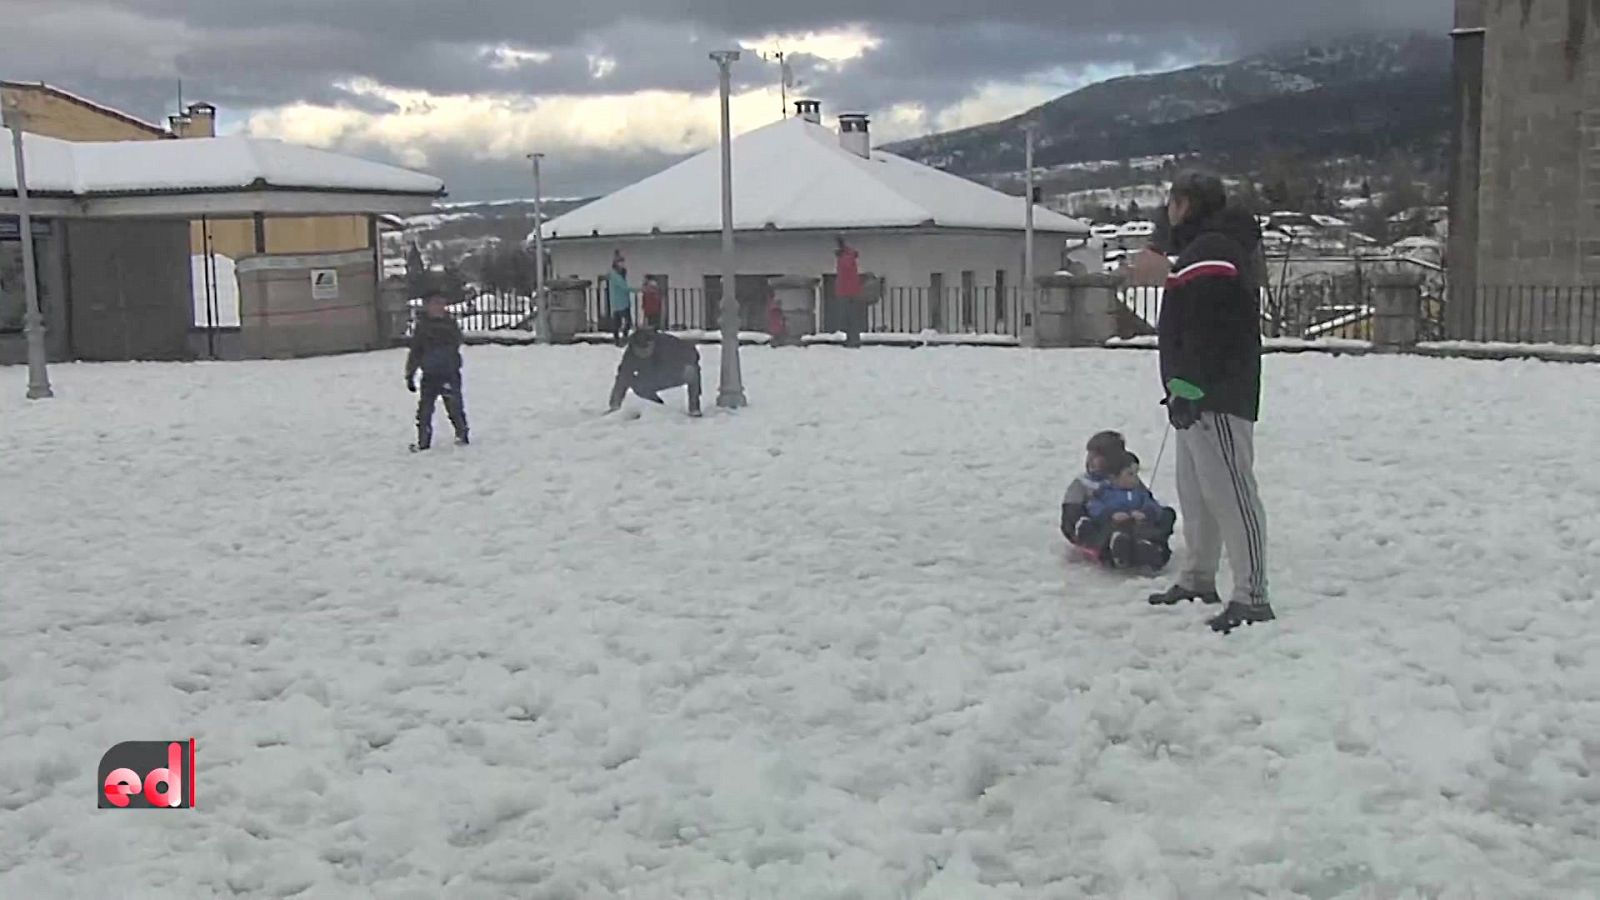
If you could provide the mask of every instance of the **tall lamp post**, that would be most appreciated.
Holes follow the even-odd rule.
[[[719,407],[734,409],[746,406],[748,402],[743,387],[739,354],[738,309],[736,294],[736,265],[734,244],[730,112],[731,64],[740,58],[739,51],[714,51],[709,56],[719,67],[720,91],[722,235],[721,320],[721,379],[717,401]]]
[[[1025,345],[1036,344],[1037,312],[1037,291],[1035,265],[1034,197],[1035,191],[1034,156],[1035,129],[1031,124],[1025,127],[1025,167],[1026,171],[1025,186],[1026,195],[1025,218],[1025,241],[1023,271],[1024,291],[1023,295],[1025,331]]]
[[[541,343],[551,343],[548,303],[545,296],[544,263],[542,200],[541,162],[545,154],[536,152],[527,155],[532,164],[534,185],[535,253],[535,299],[538,331],[537,340]]]
[[[54,397],[48,378],[47,357],[44,336],[44,321],[40,302],[23,143],[23,110],[13,97],[0,111],[0,119],[11,132],[18,208],[19,240],[23,262],[26,304],[25,327],[29,378],[27,392],[27,399],[40,399]]]

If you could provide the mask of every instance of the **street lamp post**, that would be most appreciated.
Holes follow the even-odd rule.
[[[1025,344],[1031,345],[1036,343],[1037,313],[1037,293],[1035,263],[1034,197],[1035,189],[1034,156],[1034,128],[1031,124],[1025,127],[1025,188],[1026,194],[1025,225],[1023,317],[1025,324],[1024,330]]]
[[[26,305],[25,324],[28,367],[28,399],[50,398],[54,395],[48,378],[43,316],[40,302],[23,141],[23,112],[14,98],[0,110],[0,118],[11,132],[18,206],[19,239],[23,263]]]
[[[740,58],[739,51],[715,51],[709,56],[719,67],[720,89],[722,238],[721,325],[721,379],[717,401],[719,407],[734,409],[746,406],[748,402],[743,387],[739,354],[738,309],[736,294],[736,264],[734,247],[730,108],[731,64]]]
[[[531,153],[527,156],[532,162],[534,186],[535,282],[535,299],[538,331],[537,340],[541,343],[551,343],[549,312],[548,303],[545,294],[543,229],[541,163],[544,153]]]

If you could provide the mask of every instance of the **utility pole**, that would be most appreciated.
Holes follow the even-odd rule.
[[[740,58],[739,50],[714,51],[709,56],[719,67],[721,149],[722,258],[721,299],[721,379],[717,401],[719,407],[734,409],[746,406],[748,402],[743,388],[739,352],[738,307],[736,293],[736,266],[733,217],[730,98],[731,88],[731,64]]]
[[[534,301],[536,305],[537,327],[538,331],[537,340],[541,343],[550,343],[551,339],[548,302],[545,295],[543,230],[541,164],[544,154],[538,152],[527,154],[532,163],[534,185],[535,253],[535,289]]]
[[[27,181],[23,136],[24,114],[18,101],[13,97],[0,111],[5,127],[10,128],[14,161],[18,209],[19,239],[24,271],[25,294],[27,306],[25,318],[26,344],[29,376],[27,399],[41,399],[54,397],[48,377],[43,315],[40,301],[30,203]]]
[[[1037,325],[1037,294],[1035,277],[1034,202],[1035,187],[1034,174],[1034,146],[1035,130],[1033,124],[1025,125],[1025,189],[1026,193],[1025,220],[1025,241],[1023,271],[1024,291],[1023,297],[1026,344],[1033,344]]]

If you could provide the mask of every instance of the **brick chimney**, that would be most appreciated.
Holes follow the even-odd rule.
[[[216,136],[216,107],[207,103],[197,103],[189,105],[184,112],[177,115],[169,116],[169,126],[173,134],[180,139],[195,138],[208,138]]]
[[[795,102],[796,115],[810,123],[821,125],[821,102],[816,100],[800,100]]]
[[[190,121],[188,137],[203,137],[208,138],[216,136],[216,107],[208,103],[201,103],[191,104],[187,110],[187,117]]]
[[[840,144],[843,148],[865,159],[870,159],[871,145],[868,116],[864,114],[840,114],[839,119]]]

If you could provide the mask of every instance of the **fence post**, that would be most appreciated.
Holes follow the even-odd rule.
[[[1372,344],[1377,348],[1399,350],[1414,347],[1418,341],[1422,314],[1421,291],[1423,276],[1412,272],[1381,272],[1372,276],[1373,312]]]
[[[1120,276],[1112,274],[1065,275],[1054,274],[1038,277],[1038,306],[1035,324],[1035,347],[1100,346],[1117,334],[1117,292],[1122,282]]]
[[[802,336],[816,333],[815,312],[816,289],[822,279],[809,276],[781,276],[770,279],[769,285],[773,292],[778,306],[782,314],[785,341],[798,344]]]
[[[554,279],[545,283],[546,301],[549,307],[548,323],[550,331],[549,339],[550,343],[572,343],[585,324],[586,316],[586,304],[589,282],[582,279]]]

